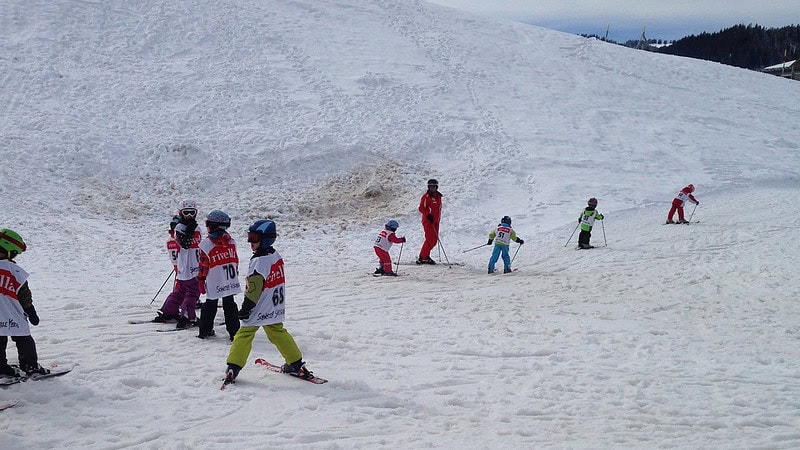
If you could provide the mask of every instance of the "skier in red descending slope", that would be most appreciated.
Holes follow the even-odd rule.
[[[699,203],[692,194],[695,189],[693,184],[689,184],[683,188],[673,200],[671,208],[669,211],[666,223],[671,224],[677,223],[682,224],[686,224],[690,223],[684,218],[684,211],[683,206],[687,200],[692,202],[696,205],[699,205]],[[677,211],[679,220],[676,222],[673,221],[673,215]]]
[[[441,216],[442,200],[442,195],[438,190],[438,181],[435,179],[430,179],[427,184],[428,188],[426,192],[421,198],[418,209],[421,214],[421,219],[425,235],[425,239],[416,262],[418,264],[435,264],[435,261],[430,258],[430,251],[437,245],[439,238],[439,225]]]

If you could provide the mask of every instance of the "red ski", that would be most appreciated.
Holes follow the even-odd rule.
[[[255,364],[259,365],[271,371],[279,373],[284,373],[293,377],[316,384],[323,384],[328,382],[328,380],[313,375],[309,378],[305,378],[293,375],[291,373],[287,373],[283,372],[282,366],[273,364],[263,359],[259,358],[255,360]]]
[[[0,404],[0,411],[1,411],[12,408],[18,404],[19,400],[14,400]]]

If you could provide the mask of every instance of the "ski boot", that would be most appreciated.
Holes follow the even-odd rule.
[[[1,365],[0,366],[0,376],[14,377],[18,377],[21,375],[19,371],[15,368],[7,364],[3,364]]]
[[[513,270],[509,267],[505,267],[503,273],[505,274],[513,272],[511,271]]]
[[[305,366],[305,364],[301,359],[291,364],[282,364],[282,372],[299,378],[306,379],[313,377],[312,372],[308,370]]]
[[[226,370],[225,374],[224,385],[235,383],[235,379],[237,378],[238,374],[241,369],[242,368],[234,364],[229,363]]]
[[[20,370],[24,372],[26,376],[37,375],[48,375],[51,371],[37,363],[33,364],[20,364]]]

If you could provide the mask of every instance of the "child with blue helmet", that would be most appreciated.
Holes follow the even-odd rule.
[[[399,226],[399,221],[392,219],[385,224],[384,229],[380,231],[373,245],[374,250],[379,259],[380,266],[374,271],[374,275],[396,276],[396,273],[392,271],[392,264],[391,257],[389,253],[392,244],[405,243],[406,237],[398,237],[394,234]]]
[[[511,262],[509,254],[510,241],[518,242],[521,246],[525,241],[517,237],[516,233],[511,226],[511,218],[508,216],[504,216],[497,227],[489,233],[489,239],[487,245],[491,245],[494,241],[495,245],[488,266],[488,273],[491,274],[495,272],[495,266],[501,255],[504,263],[504,273],[508,273],[512,271],[511,266]]]

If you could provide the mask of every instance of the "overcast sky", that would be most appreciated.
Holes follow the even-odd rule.
[[[566,32],[603,35],[610,26],[609,38],[619,41],[638,39],[645,25],[647,38],[678,39],[687,35],[718,31],[740,23],[747,24],[757,24],[767,27],[780,27],[800,23],[800,1],[796,0],[633,0],[470,0],[429,0],[435,3],[474,12],[533,24]]]

